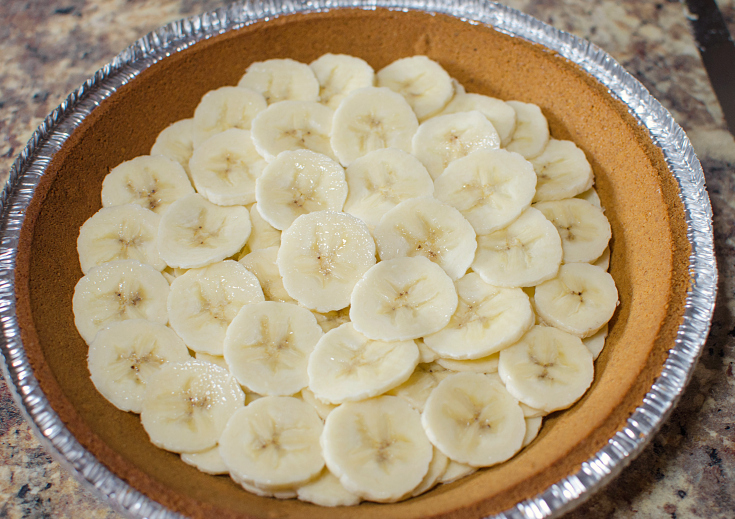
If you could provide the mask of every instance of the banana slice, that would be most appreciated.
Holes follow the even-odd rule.
[[[511,457],[521,448],[526,426],[522,411],[516,400],[499,381],[482,374],[472,373],[459,373],[448,376],[437,386],[428,398],[422,417],[422,423],[431,442],[450,459],[476,467],[490,466],[505,461]]]
[[[380,262],[369,270],[365,274],[355,286],[351,298],[350,318],[356,330],[373,339],[389,341],[415,339],[435,332],[446,326],[457,307],[457,295],[452,281],[442,268],[421,256],[394,259]]]
[[[457,462],[450,459],[444,472],[439,479],[439,483],[448,484],[470,475],[477,471],[478,469],[469,465]]]
[[[455,78],[451,78],[451,80],[453,88],[453,98],[461,95],[466,94],[466,90],[462,84],[456,79]]]
[[[250,130],[253,119],[260,112],[266,109],[267,105],[265,98],[254,89],[226,86],[210,91],[203,96],[194,113],[194,122],[193,143],[195,149],[212,136],[232,128],[236,128],[244,130]]]
[[[318,399],[334,404],[365,399],[382,394],[406,381],[412,374],[418,363],[419,351],[413,340],[389,342],[372,340],[356,331],[351,323],[347,323],[323,335],[309,358],[308,369],[309,387]]]
[[[610,225],[602,211],[587,201],[575,198],[569,198],[564,200],[535,203],[534,207],[542,212],[546,218],[554,224],[562,240],[563,256],[563,263],[586,262],[592,262],[601,256],[608,245],[611,235]]]
[[[477,245],[473,228],[467,220],[454,208],[430,196],[405,200],[385,214],[374,231],[378,252],[381,260],[388,260],[401,257],[423,256],[442,267],[453,280],[463,276],[472,263]]]
[[[601,268],[606,271],[609,271],[611,253],[609,245],[598,258],[590,263]]]
[[[491,285],[510,287],[530,287],[554,277],[558,271],[563,255],[561,240],[555,227],[544,216],[540,211],[531,207],[527,209],[513,222],[505,228],[486,235],[478,236],[478,250],[471,268],[478,273],[483,280]]]
[[[537,409],[529,406],[520,401],[521,410],[522,408],[524,415],[525,419],[531,418],[535,418],[547,416],[548,412],[541,409]]]
[[[604,347],[606,338],[608,334],[608,324],[605,324],[600,330],[593,335],[587,338],[583,339],[583,342],[593,356],[593,360],[596,360]]]
[[[191,178],[198,192],[212,203],[225,206],[252,204],[255,200],[255,181],[262,173],[267,163],[257,152],[252,142],[249,131],[233,128],[214,135],[202,143],[193,153],[190,163]]]
[[[373,151],[357,159],[346,168],[345,175],[349,190],[344,206],[344,211],[350,213],[366,222],[371,229],[377,226],[382,216],[399,203],[411,198],[433,196],[434,184],[426,169],[417,158],[401,150],[393,148],[386,148]]]
[[[471,223],[477,234],[484,235],[504,227],[517,218],[530,205],[535,193],[536,176],[530,163],[517,154],[502,150],[479,150],[450,164],[441,176],[435,179],[435,192],[438,199],[456,208]]]
[[[562,265],[557,276],[537,286],[534,295],[534,305],[539,315],[545,322],[562,330],[582,338],[592,336],[611,319],[618,302],[618,293],[612,277],[601,268],[585,263]]]
[[[439,450],[435,447],[433,447],[433,456],[427,473],[419,485],[411,492],[410,496],[413,497],[417,496],[426,492],[438,484],[448,465],[450,460]]]
[[[280,246],[281,231],[276,229],[263,219],[257,207],[259,205],[256,203],[251,206],[249,214],[252,227],[250,236],[247,242],[247,245],[251,252],[261,249]]]
[[[433,453],[432,447],[423,430],[419,413],[398,397],[383,396],[358,402],[350,402],[343,404],[329,414],[325,422],[321,443],[327,467],[336,475],[347,490],[363,498],[379,502],[396,502],[419,485],[427,473]]]
[[[501,100],[480,94],[468,94],[463,92],[454,95],[454,97],[444,109],[441,114],[446,114],[462,112],[467,112],[476,110],[483,114],[492,124],[499,135],[502,147],[506,147],[511,140],[514,131],[516,126],[516,112],[512,107]]]
[[[469,111],[436,116],[422,123],[413,137],[412,142],[412,152],[422,162],[433,179],[437,179],[450,163],[480,149],[497,149],[500,145],[500,139],[496,130],[490,121],[480,111]]]
[[[201,352],[194,352],[195,359],[199,361],[212,363],[229,371],[229,368],[223,355],[212,355],[207,353]]]
[[[72,302],[76,328],[87,344],[91,344],[99,330],[115,322],[133,319],[144,319],[164,325],[168,322],[166,303],[169,291],[169,285],[165,278],[156,270],[135,260],[118,260],[94,267],[76,284]]]
[[[411,141],[418,128],[418,121],[412,109],[403,97],[387,88],[368,87],[356,90],[346,96],[335,111],[332,128],[331,145],[334,152],[344,166],[374,150],[385,148],[397,148],[407,152],[411,152]]]
[[[316,504],[320,506],[332,507],[341,506],[353,506],[360,503],[361,498],[345,489],[337,477],[325,468],[319,476],[313,481],[299,487],[297,490],[298,499]]]
[[[158,447],[178,453],[191,453],[204,451],[216,445],[230,418],[236,411],[244,406],[245,396],[236,381],[227,371],[213,364],[191,360],[189,362],[164,366],[159,372],[148,380],[142,406],[141,422],[152,443]]]
[[[280,152],[306,149],[335,158],[330,143],[330,135],[333,117],[334,113],[332,109],[314,101],[282,101],[271,105],[254,119],[252,125],[252,139],[259,153],[269,161],[273,161]]]
[[[273,59],[260,62],[252,63],[239,81],[238,86],[249,88],[262,94],[269,105],[286,100],[315,101],[319,100],[320,85],[311,68],[307,65],[291,59]]]
[[[471,372],[489,374],[496,373],[498,369],[499,357],[499,352],[486,357],[472,360],[458,360],[446,358],[436,358],[436,364],[450,371],[459,372]]]
[[[192,269],[172,282],[168,300],[169,324],[192,350],[213,355],[222,355],[225,336],[228,326],[244,305],[264,301],[263,293],[256,277],[238,262],[227,260],[196,269]]]
[[[440,356],[430,348],[424,343],[423,339],[420,338],[415,340],[416,343],[419,349],[419,363],[430,363],[434,361]]]
[[[323,420],[325,420],[329,413],[337,407],[337,405],[331,404],[321,400],[315,396],[313,392],[306,386],[301,392],[301,398],[307,403],[313,406],[319,416]]]
[[[344,97],[351,92],[357,89],[374,86],[374,69],[362,59],[347,55],[326,53],[309,65],[314,73],[320,85],[320,90],[319,94],[320,102],[333,109],[337,108]]]
[[[166,263],[160,258],[156,244],[160,216],[135,204],[128,204],[100,209],[82,225],[77,242],[77,248],[81,269],[85,275],[91,268],[113,260],[134,259],[149,265],[160,271],[166,267]]]
[[[217,446],[216,446],[201,452],[189,453],[182,453],[181,456],[182,461],[196,468],[202,472],[213,475],[228,474],[229,471],[225,463],[220,454]]]
[[[291,397],[267,396],[255,401],[232,416],[220,439],[220,452],[234,480],[268,490],[290,488],[306,483],[322,471],[325,462],[318,444],[323,428],[322,421],[311,406],[299,399]]]
[[[283,286],[282,278],[277,265],[278,246],[274,246],[266,249],[258,249],[248,254],[239,261],[240,263],[257,277],[263,291],[266,300],[270,301],[296,303],[296,301],[288,294]]]
[[[308,385],[307,365],[309,357],[323,334],[311,312],[296,305],[269,301],[244,306],[233,320],[228,328],[224,343],[224,356],[231,372],[243,386],[261,395],[285,396],[297,393]]]
[[[592,169],[583,151],[570,141],[558,140],[551,138],[542,153],[534,158],[530,159],[538,178],[534,202],[542,201],[559,200],[573,197],[591,188],[594,181]]]
[[[522,447],[526,447],[535,439],[539,432],[542,424],[543,418],[539,417],[529,418],[525,418],[526,424],[526,433],[523,440]]]
[[[160,214],[166,211],[173,202],[195,192],[185,171],[180,164],[164,156],[140,156],[124,162],[113,168],[103,180],[101,194],[102,207],[108,207],[133,203]]]
[[[593,205],[603,210],[599,196],[597,192],[594,187],[592,187],[586,191],[577,195],[576,194],[576,198],[580,198],[585,200],[589,202]]]
[[[546,146],[550,138],[548,123],[545,117],[537,105],[528,103],[524,103],[517,101],[507,101],[507,104],[511,106],[516,112],[516,127],[510,143],[505,147],[509,151],[513,151],[521,154],[524,158],[529,159],[536,157],[542,153]]]
[[[347,196],[348,189],[343,168],[327,156],[308,150],[285,151],[266,167],[256,184],[256,198],[261,216],[276,229],[284,231],[301,215],[318,211],[341,211]]]
[[[435,333],[424,337],[424,342],[442,357],[453,359],[477,359],[489,356],[518,341],[534,323],[534,315],[528,296],[519,288],[502,288],[493,286],[483,282],[479,275],[473,272],[455,282],[459,301],[457,309],[446,327]]]
[[[189,169],[188,165],[194,149],[193,139],[194,129],[194,118],[189,118],[177,121],[173,123],[159,133],[153,146],[150,151],[150,155],[163,155],[179,163],[189,175]]]
[[[387,87],[403,96],[417,115],[419,120],[423,120],[437,113],[447,104],[454,94],[454,88],[450,76],[439,64],[425,56],[415,56],[396,60],[376,73],[378,87]]]
[[[438,384],[442,380],[448,376],[450,372],[441,366],[435,363],[420,363],[416,368],[408,379],[402,384],[394,388],[387,392],[388,395],[396,396],[405,400],[415,409],[419,412],[423,412],[426,401],[433,390]]]
[[[346,307],[340,310],[323,313],[312,311],[312,312],[321,328],[325,333],[342,325],[350,321],[349,316],[349,307]]]
[[[191,358],[186,347],[179,337],[167,326],[142,319],[134,319],[123,322],[115,322],[99,331],[90,345],[88,355],[88,366],[92,381],[99,392],[120,410],[140,413],[147,380],[168,363],[186,362]]]
[[[288,294],[305,307],[320,312],[339,310],[348,306],[353,288],[366,271],[375,264],[375,244],[365,224],[360,220],[348,214],[329,211],[321,211],[300,216],[282,235],[282,242],[278,252],[277,264],[283,278],[283,284]]]
[[[579,338],[552,327],[535,326],[516,344],[500,352],[499,374],[508,391],[516,398],[529,406],[549,412],[568,408],[582,396],[592,383],[594,372],[592,355]]]
[[[213,204],[198,194],[192,194],[176,201],[162,217],[157,239],[159,253],[169,266],[183,268],[193,268],[200,267],[223,260],[237,253],[246,243],[250,233],[250,222],[248,210],[241,206],[224,207]]]

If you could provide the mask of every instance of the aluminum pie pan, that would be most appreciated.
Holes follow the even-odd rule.
[[[286,1],[261,4],[243,3],[170,24],[140,39],[98,72],[46,118],[15,162],[0,202],[2,206],[2,242],[0,246],[0,314],[2,318],[4,370],[22,410],[45,447],[83,482],[93,488],[114,507],[132,517],[181,517],[131,487],[104,466],[73,437],[50,406],[33,373],[20,341],[20,331],[15,309],[14,267],[20,232],[26,209],[53,155],[97,105],[154,63],[197,42],[256,22],[294,13],[309,13],[341,8],[413,10],[449,15],[474,24],[486,24],[503,33],[543,45],[579,66],[609,89],[610,93],[628,106],[630,112],[648,131],[654,143],[661,147],[670,170],[678,183],[687,225],[687,235],[692,251],[689,261],[691,280],[683,321],[660,376],[625,426],[576,473],[554,484],[538,495],[496,516],[500,518],[532,518],[555,517],[577,505],[610,480],[640,452],[672,410],[690,377],[707,335],[714,307],[717,276],[714,254],[711,206],[706,193],[703,172],[687,137],[668,112],[642,86],[608,55],[589,42],[552,28],[526,15],[501,5],[481,2],[351,1],[312,1],[304,5]]]

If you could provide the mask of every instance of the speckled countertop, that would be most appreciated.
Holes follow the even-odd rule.
[[[596,43],[620,62],[664,104],[689,135],[703,165],[713,207],[720,285],[712,331],[692,380],[677,409],[645,451],[614,481],[567,518],[735,518],[735,169],[735,140],[726,130],[722,113],[709,83],[687,23],[685,6],[677,1],[597,0],[510,0],[505,3],[550,24]],[[220,7],[227,2],[214,0],[2,0],[0,4],[0,182],[4,184],[11,164],[42,120],[68,94],[135,39],[170,21]],[[78,483],[43,450],[16,408],[4,382],[0,377],[0,518],[35,517],[119,517],[117,513]],[[735,34],[735,0],[718,0],[731,32]]]

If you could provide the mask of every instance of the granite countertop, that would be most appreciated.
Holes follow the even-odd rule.
[[[735,518],[735,209],[735,141],[726,129],[722,112],[710,85],[688,25],[684,5],[675,0],[641,2],[630,0],[510,0],[504,3],[597,44],[613,56],[663,103],[690,137],[702,163],[712,204],[720,283],[712,331],[691,382],[675,412],[641,455],[616,479],[567,518]],[[72,91],[134,40],[170,21],[220,7],[228,2],[213,0],[5,0],[0,3],[0,167],[0,182],[5,183],[9,168],[43,118]],[[14,404],[5,382],[0,377],[0,517],[120,517],[116,512],[77,482],[40,446]],[[735,35],[735,0],[717,0],[731,31]]]

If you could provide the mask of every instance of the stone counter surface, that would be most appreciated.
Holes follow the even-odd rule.
[[[567,518],[735,518],[735,207],[735,141],[726,129],[722,113],[709,83],[689,28],[684,5],[674,0],[510,0],[506,3],[553,26],[592,41],[612,55],[665,105],[689,135],[703,165],[713,207],[720,285],[712,331],[692,380],[675,412],[641,455],[621,475]],[[168,22],[223,6],[227,2],[212,0],[3,0],[0,6],[0,182],[5,183],[11,164],[45,116],[98,69],[139,37]],[[121,516],[75,480],[39,445],[12,399],[4,381],[0,377],[0,518],[40,517],[116,518]],[[731,33],[735,33],[735,0],[718,0]]]

